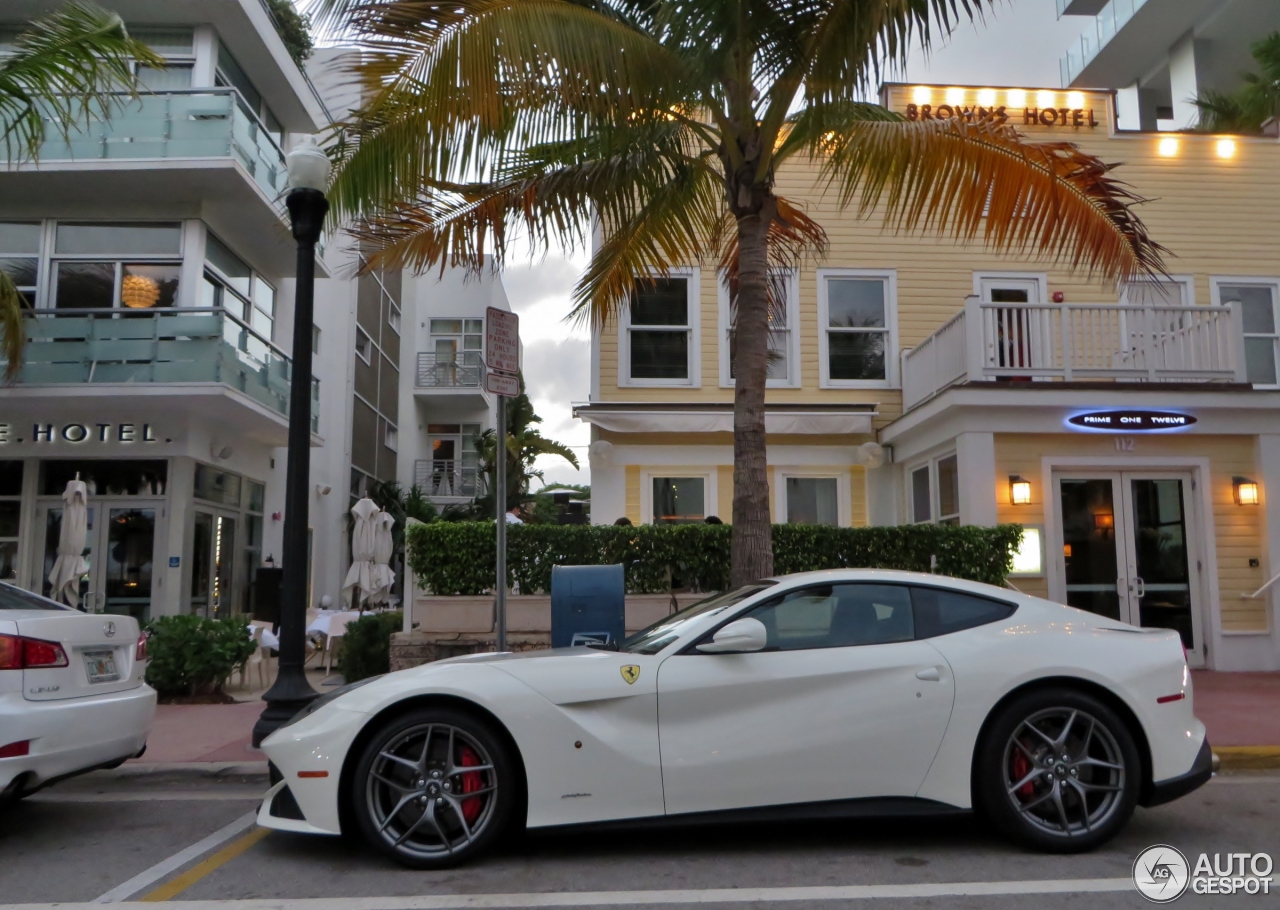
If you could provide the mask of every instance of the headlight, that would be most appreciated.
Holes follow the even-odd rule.
[[[311,701],[278,729],[282,729],[295,723],[314,713],[342,696],[358,688],[381,678],[381,674],[376,676],[369,677],[353,683],[342,686],[322,695]]]

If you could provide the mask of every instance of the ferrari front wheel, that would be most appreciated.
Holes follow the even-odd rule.
[[[445,868],[463,863],[487,851],[501,835],[509,820],[515,796],[514,763],[504,742],[487,722],[456,709],[427,707],[401,715],[376,732],[364,748],[352,779],[351,803],[362,834],[373,847],[403,865],[420,869]]]
[[[1077,852],[1094,848],[1112,838],[1131,816],[1138,798],[1141,774],[1138,750],[1127,725],[1107,704],[1083,692],[1057,688],[1030,692],[1009,704],[995,717],[980,747],[975,769],[980,808],[1002,833],[1017,841],[1051,852]]]

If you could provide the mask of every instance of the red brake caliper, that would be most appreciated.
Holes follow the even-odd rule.
[[[483,800],[479,797],[462,800],[461,805],[463,816],[468,825],[472,824],[479,816],[483,808]],[[483,774],[479,772],[471,772],[460,775],[463,794],[479,791],[483,788]],[[474,750],[466,745],[462,745],[460,752],[460,765],[464,767],[471,766],[477,766],[481,764],[480,758]]]
[[[1012,774],[1015,781],[1020,780],[1028,774],[1031,769],[1030,763],[1020,750],[1015,750],[1012,759]],[[1024,798],[1032,796],[1034,792],[1034,782],[1027,782],[1018,789],[1018,794]]]

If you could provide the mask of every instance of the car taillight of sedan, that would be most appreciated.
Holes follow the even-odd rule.
[[[0,670],[13,670],[67,667],[69,662],[65,651],[59,643],[19,636],[0,634]]]
[[[135,662],[143,662],[148,659],[147,650],[148,633],[144,632],[139,635],[136,645],[135,656]]]

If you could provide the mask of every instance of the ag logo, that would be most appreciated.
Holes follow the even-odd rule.
[[[1171,902],[1181,896],[1189,886],[1190,870],[1186,857],[1177,849],[1167,845],[1156,845],[1148,848],[1138,855],[1133,867],[1133,880],[1139,892],[1148,900],[1159,903]]]
[[[620,668],[621,675],[625,682],[630,685],[636,682],[640,674],[640,667],[636,665],[625,665]]]

